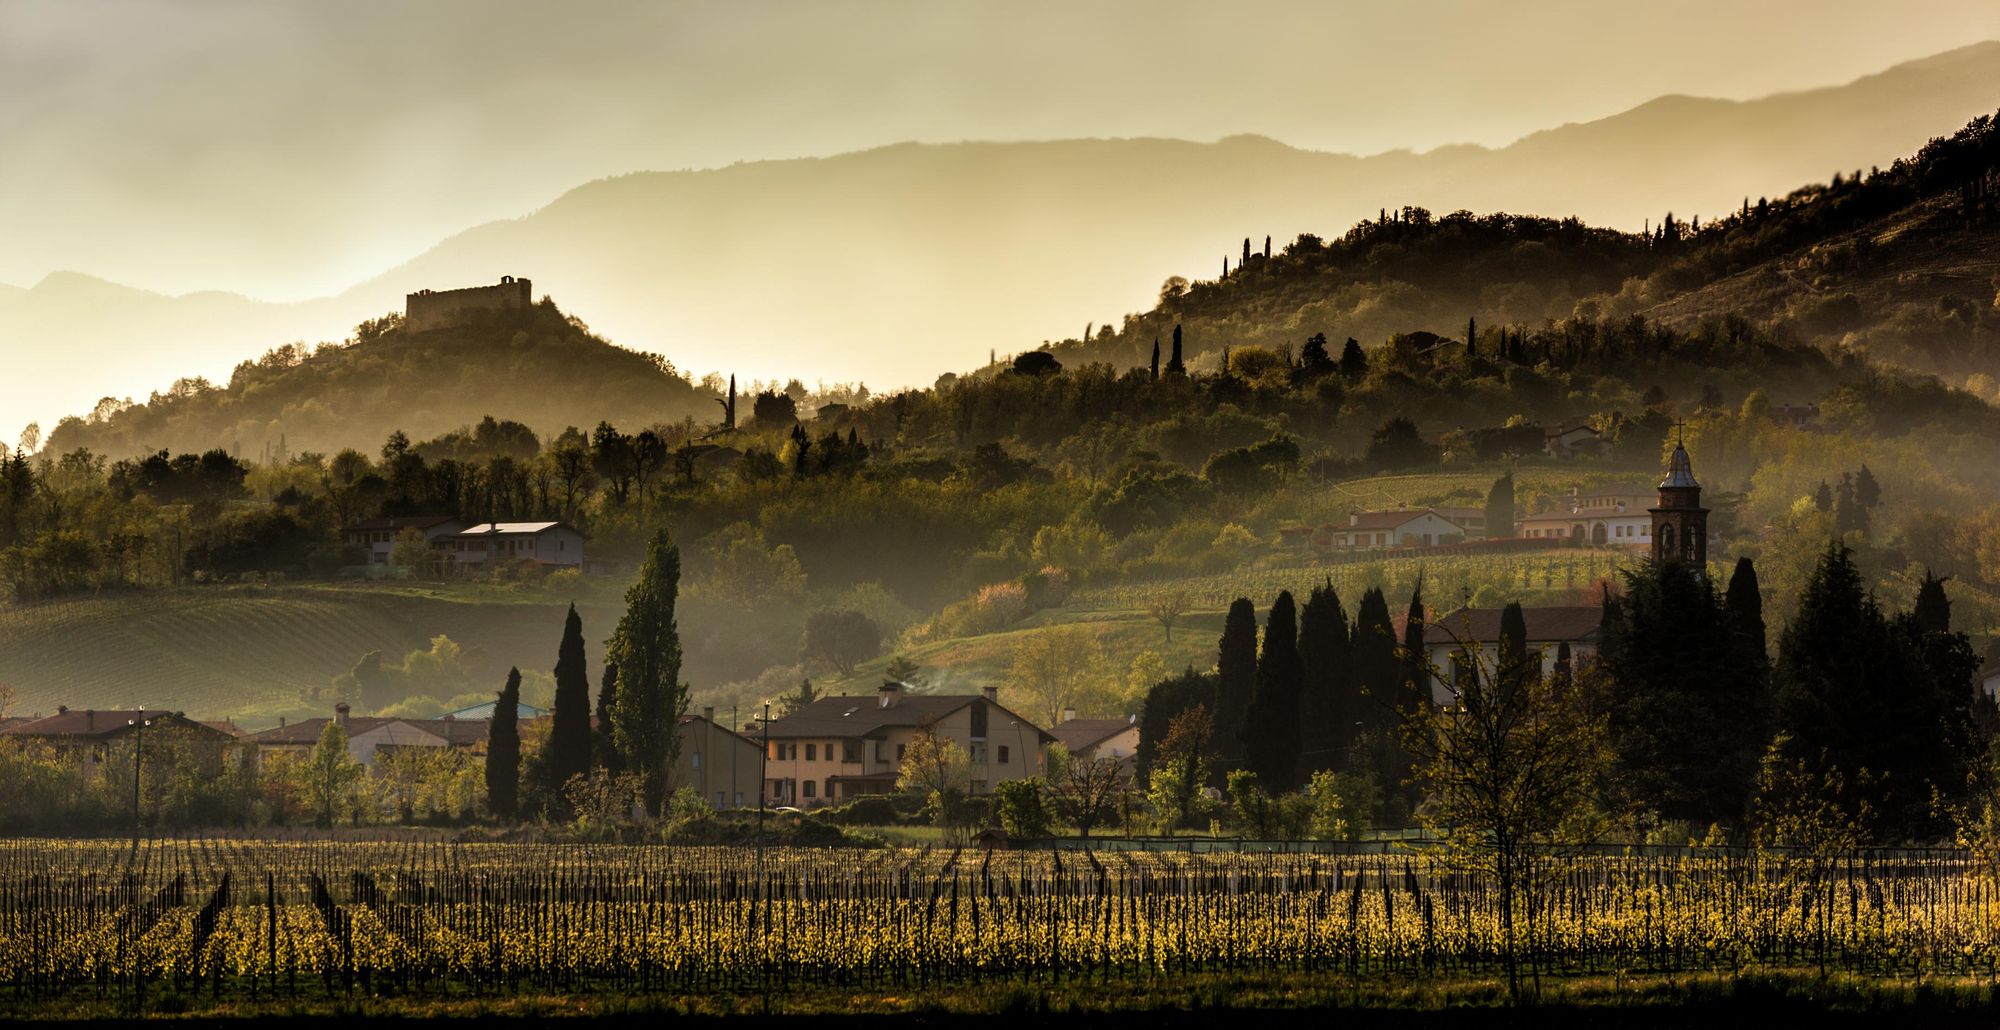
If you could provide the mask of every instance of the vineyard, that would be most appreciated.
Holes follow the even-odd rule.
[[[1082,610],[1144,610],[1154,597],[1184,591],[1190,606],[1196,610],[1225,608],[1238,596],[1264,603],[1287,589],[1299,597],[1328,579],[1343,598],[1357,598],[1363,590],[1377,585],[1393,600],[1407,599],[1421,575],[1428,604],[1449,609],[1470,598],[1475,605],[1497,606],[1513,600],[1537,601],[1537,594],[1578,592],[1635,564],[1639,558],[1624,551],[1560,548],[1537,552],[1469,555],[1439,554],[1335,560],[1146,582],[1133,582],[1080,590],[1070,604]]]
[[[1137,981],[1222,971],[1359,978],[1498,975],[1508,956],[1497,893],[1481,880],[1414,856],[1265,853],[842,851],[432,843],[320,843],[204,840],[149,844],[16,842],[0,847],[0,988],[16,1001],[177,996],[303,999],[361,996],[466,997],[516,993],[710,995],[821,989],[890,990],[991,982]],[[1958,853],[1858,854],[1830,864],[1751,852],[1693,852],[1674,857],[1595,856],[1564,867],[1517,917],[1516,957],[1542,977],[1830,968],[1865,977],[2000,974],[1995,880]]]

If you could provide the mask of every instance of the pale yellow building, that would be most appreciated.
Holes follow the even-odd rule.
[[[903,756],[919,733],[932,732],[964,749],[971,761],[971,794],[988,794],[1000,782],[1037,776],[1046,772],[1046,748],[1055,739],[1025,718],[999,705],[996,688],[986,688],[980,695],[927,695],[910,693],[901,683],[885,683],[874,696],[846,695],[823,698],[769,724],[765,798],[769,804],[812,806],[894,791]]]
[[[763,762],[763,751],[759,743],[714,722],[713,707],[682,717],[679,724],[679,754],[673,770],[670,788],[693,787],[710,804],[719,809],[747,807],[756,804]]]

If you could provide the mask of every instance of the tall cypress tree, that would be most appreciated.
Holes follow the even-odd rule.
[[[499,819],[512,820],[517,813],[520,772],[520,743],[518,729],[518,710],[521,678],[518,668],[511,668],[503,690],[498,693],[493,715],[489,723],[485,776],[489,808]]]
[[[1300,698],[1303,674],[1294,599],[1288,590],[1279,594],[1268,612],[1256,673],[1255,688],[1242,733],[1247,768],[1256,773],[1261,784],[1273,793],[1294,789],[1297,783],[1300,747]]]
[[[1769,657],[1767,629],[1763,618],[1761,590],[1754,564],[1749,557],[1740,557],[1732,572],[1723,601],[1723,611],[1729,627],[1735,638],[1737,660],[1743,664],[1746,683],[1757,696],[1761,710],[1768,700]]]
[[[581,619],[572,603],[569,608],[554,670],[555,686],[550,733],[543,746],[542,768],[545,788],[557,793],[572,777],[588,775],[591,763],[590,695]]]
[[[1493,482],[1486,497],[1483,514],[1486,537],[1490,539],[1506,539],[1514,537],[1515,484],[1510,470]]]
[[[1300,717],[1301,741],[1301,780],[1309,779],[1315,771],[1340,769],[1354,741],[1360,709],[1350,685],[1351,653],[1350,627],[1341,602],[1329,579],[1310,593],[1300,612],[1299,648],[1302,670]]]
[[[1220,753],[1220,772],[1243,767],[1244,754],[1241,737],[1249,704],[1256,687],[1257,673],[1257,631],[1254,606],[1248,598],[1237,598],[1226,614],[1224,629],[1218,644],[1217,674],[1218,686],[1214,740]]]
[[[609,659],[617,669],[617,685],[612,714],[613,739],[627,770],[640,776],[647,809],[657,815],[664,811],[668,775],[679,751],[678,724],[687,707],[687,688],[679,680],[682,656],[675,616],[680,565],[680,553],[664,528],[652,538],[640,576],[626,594],[627,608],[611,641]]]
[[[1177,322],[1172,332],[1170,357],[1167,368],[1168,373],[1174,375],[1185,375],[1185,365],[1183,359],[1183,339],[1182,326]]]
[[[1539,655],[1529,655],[1524,611],[1518,602],[1511,602],[1502,609],[1499,630],[1498,652],[1493,658],[1496,684],[1504,691],[1517,690],[1539,672]]]
[[[1155,382],[1159,379],[1160,369],[1161,351],[1159,338],[1157,336],[1153,342],[1149,371],[1149,381]]]
[[[612,738],[612,712],[615,707],[618,679],[616,665],[606,660],[602,671],[596,707],[593,737],[594,757],[596,764],[613,773],[623,771],[623,762]]]
[[[1402,642],[1405,673],[1397,692],[1397,706],[1405,717],[1418,713],[1431,700],[1430,675],[1425,659],[1426,652],[1424,639],[1427,616],[1422,596],[1423,578],[1419,571],[1406,613]]]
[[[1469,361],[1477,355],[1476,339],[1476,315],[1468,318],[1466,337],[1466,356]]]

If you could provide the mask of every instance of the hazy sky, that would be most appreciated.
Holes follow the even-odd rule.
[[[1383,0],[1349,3],[834,2],[613,3],[127,2],[0,0],[0,283],[30,285],[51,270],[72,269],[171,293],[216,287],[278,300],[330,293],[384,270],[473,223],[530,212],[571,187],[604,175],[846,151],[895,141],[1157,135],[1204,139],[1256,131],[1299,146],[1358,153],[1459,142],[1503,144],[1535,129],[1608,115],[1669,92],[1741,98],[1830,84],[2000,34],[2000,5],[1990,0],[1812,0],[1808,2],[1547,0]]]

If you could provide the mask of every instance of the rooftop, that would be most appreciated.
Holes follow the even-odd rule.
[[[1070,719],[1050,729],[1049,734],[1071,752],[1086,749],[1135,726],[1133,720],[1126,718],[1110,719]]]
[[[458,533],[460,537],[511,535],[537,535],[565,525],[558,521],[532,522],[484,523],[472,526]]]
[[[875,695],[839,695],[820,698],[786,716],[772,720],[767,733],[772,738],[796,738],[819,737],[848,738],[879,736],[887,729],[920,726],[945,717],[973,703],[984,701],[1003,715],[1019,722],[1047,740],[1056,739],[1031,722],[981,695],[924,695],[901,690],[879,692]],[[894,693],[893,702],[885,707],[882,702],[881,693]]]

